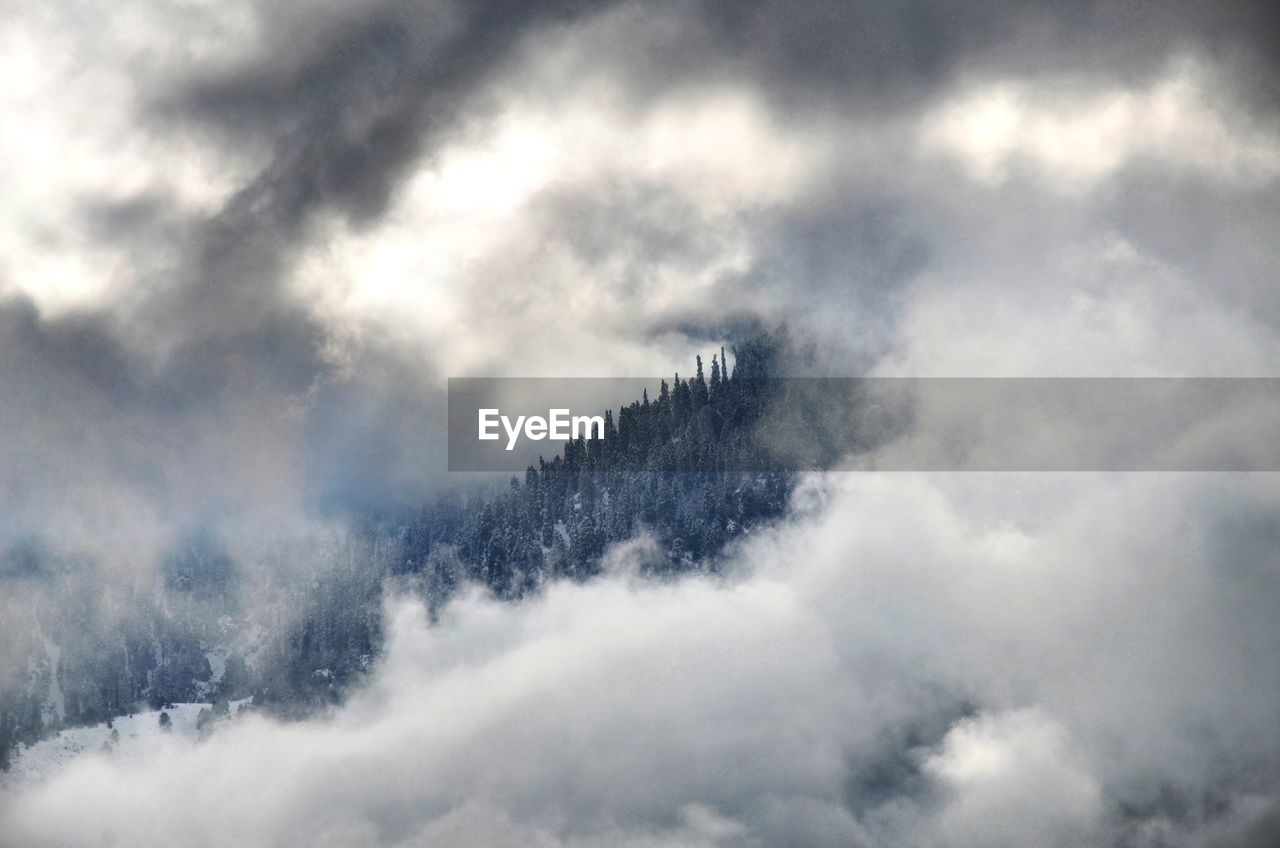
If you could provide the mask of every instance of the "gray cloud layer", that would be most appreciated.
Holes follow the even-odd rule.
[[[438,380],[460,369],[495,373],[520,360],[546,372],[666,365],[744,325],[788,325],[823,354],[807,366],[846,375],[870,367],[937,372],[939,348],[971,349],[975,356],[947,358],[972,373],[1181,372],[1226,330],[1191,326],[1192,339],[1133,338],[1108,320],[1122,310],[1156,311],[1165,294],[1126,299],[1154,273],[1172,275],[1196,308],[1256,322],[1209,371],[1256,373],[1275,347],[1274,249],[1259,235],[1277,223],[1274,172],[1254,161],[1274,153],[1273,29],[1253,3],[1164,7],[973,4],[962,13],[936,4],[560,4],[257,4],[200,18],[146,41],[121,28],[73,53],[83,65],[73,85],[121,71],[121,115],[155,150],[200,148],[225,187],[193,208],[176,185],[86,193],[65,188],[55,226],[79,238],[87,269],[115,250],[134,271],[71,309],[53,307],[24,272],[45,259],[43,241],[19,241],[3,271],[9,289],[0,336],[6,395],[37,399],[7,406],[4,473],[8,535],[47,531],[44,515],[85,515],[111,499],[156,523],[216,521],[230,513],[341,511],[422,496],[440,470]],[[1029,123],[989,150],[954,155],[998,157],[999,181],[973,182],[940,154],[915,152],[930,117],[969,91],[1013,80],[1059,101],[1048,122],[1089,110],[1090,91],[1142,98],[1185,56],[1194,59],[1191,106],[1175,101],[1172,133],[1195,127],[1262,139],[1243,180],[1185,165],[1167,148],[1101,164],[1105,185],[1061,187]],[[515,218],[475,223],[487,240],[463,256],[439,255],[428,237],[461,243],[435,206],[412,205],[412,183],[436,168],[447,182],[460,155],[527,119],[536,122],[511,144],[580,144],[585,155],[528,165],[551,170],[517,197]],[[434,292],[445,308],[410,299],[387,307],[406,316],[447,311],[454,319],[388,330],[384,313],[319,309],[326,297],[296,283],[300,266],[328,293],[365,290],[346,277],[384,249],[389,218],[422,241],[419,265],[381,277],[404,292]],[[1008,300],[1010,321],[1059,323],[1064,350],[1044,363],[974,336],[1041,335],[1045,328],[992,321],[980,303]],[[1105,301],[1084,327],[1058,322],[1081,276],[1120,274],[1125,302]],[[19,43],[88,45],[99,33],[57,15],[52,30],[20,14],[11,29]],[[575,125],[575,102],[633,136],[634,156],[608,147],[600,129]],[[1104,254],[1108,244],[1131,251],[1130,268],[1110,269],[1120,259],[1055,257],[1070,248]],[[1074,342],[1096,326],[1108,337],[1092,361],[1079,365]],[[1137,124],[1101,131],[1100,144],[1125,147]],[[514,165],[502,147],[472,167],[493,170]],[[716,172],[717,148],[737,144],[743,153]],[[965,313],[957,328],[937,326],[937,308]],[[211,49],[181,52],[182,37],[210,39]],[[463,181],[456,191],[474,198],[489,189]],[[1168,333],[1160,314],[1140,334]],[[421,275],[461,267],[438,285]]]

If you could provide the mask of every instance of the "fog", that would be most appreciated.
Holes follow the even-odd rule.
[[[1255,4],[825,3],[234,2],[31,4],[0,0],[0,107],[0,195],[0,552],[35,544],[77,563],[66,583],[87,599],[116,597],[101,586],[151,587],[156,564],[183,539],[206,532],[248,569],[271,543],[335,535],[376,510],[410,509],[472,479],[445,472],[444,380],[461,376],[645,376],[687,369],[692,357],[762,328],[786,339],[787,371],[798,376],[1275,376],[1280,356],[1280,134],[1275,13]],[[389,596],[385,652],[371,678],[330,714],[286,725],[250,715],[137,766],[89,754],[47,782],[0,793],[0,841],[6,845],[413,846],[1211,846],[1257,848],[1280,841],[1280,561],[1280,482],[1273,474],[846,474],[807,478],[784,520],[727,552],[721,575],[648,583],[635,575],[647,541],[613,553],[606,576],[508,604],[464,592],[431,625],[418,600]],[[3,575],[9,608],[36,610],[43,577]],[[19,653],[4,678],[32,673]]]
[[[6,836],[13,845],[166,845],[177,835],[191,845],[938,845],[1262,845],[1275,837],[1280,738],[1276,547],[1280,480],[1274,475],[864,475],[812,478],[798,493],[790,521],[739,546],[726,575],[646,583],[627,569],[628,550],[613,555],[610,575],[586,584],[554,584],[543,596],[512,607],[472,594],[450,604],[433,627],[417,602],[391,599],[387,653],[368,685],[332,716],[288,725],[252,717],[230,723],[193,748],[179,744],[141,765],[118,766],[107,755],[88,755],[48,782],[5,799]]]

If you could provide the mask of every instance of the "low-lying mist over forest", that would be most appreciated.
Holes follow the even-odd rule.
[[[1023,411],[985,410],[990,429],[948,439],[951,417],[984,406],[970,393],[893,424],[898,448],[854,435],[809,464],[792,423],[863,421],[865,398],[784,395],[772,378],[1272,378],[1280,361],[1280,19],[1262,4],[733,2],[155,2],[0,3],[0,315],[0,846],[776,846],[1263,848],[1280,841],[1280,478],[1268,471],[1132,473],[1088,462],[1088,429],[1029,415],[1038,443],[1001,443]],[[603,441],[546,445],[543,459],[517,475],[448,472],[448,377],[630,377],[670,375],[609,410]],[[998,459],[1046,450],[1089,471],[823,471],[902,467],[902,444]],[[1175,447],[1191,456],[1206,443],[1268,457],[1272,408],[1243,403]],[[1151,447],[1172,422],[1106,421],[1118,444]]]
[[[467,589],[432,620],[416,595],[393,593],[388,600],[385,649],[366,681],[333,713],[283,724],[257,712],[231,720],[198,744],[175,742],[139,763],[106,756],[80,759],[53,778],[10,799],[6,816],[14,844],[96,844],[106,833],[122,844],[162,844],[156,833],[194,834],[197,844],[594,845],[946,844],[1268,845],[1275,837],[1280,679],[1270,641],[1275,635],[1274,517],[1280,493],[1271,474],[1242,483],[1233,475],[1071,475],[1066,478],[901,475],[814,478],[798,490],[790,520],[735,547],[720,572],[660,581],[643,575],[652,539],[612,548],[591,581],[559,580],[514,605]]]

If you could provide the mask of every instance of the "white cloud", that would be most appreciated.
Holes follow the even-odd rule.
[[[1084,843],[1103,813],[1101,793],[1095,778],[1080,765],[1061,725],[1031,709],[983,716],[958,723],[948,732],[939,751],[925,759],[923,769],[938,779],[945,797],[932,840],[935,844],[983,846],[987,847],[1068,844],[1074,839]]]
[[[173,259],[167,245],[99,236],[85,216],[87,207],[157,201],[187,215],[213,213],[246,174],[247,163],[203,144],[172,126],[164,132],[142,120],[147,98],[161,82],[229,58],[252,42],[253,19],[248,5],[120,3],[104,10],[58,4],[7,8],[0,25],[0,111],[8,117],[0,131],[0,294],[17,291],[30,295],[45,312],[99,307],[107,293],[140,284],[147,271]]]
[[[411,175],[385,219],[365,230],[330,220],[296,269],[293,286],[341,331],[379,333],[425,349],[441,373],[459,374],[495,368],[572,370],[575,358],[591,373],[665,372],[674,353],[634,342],[630,334],[646,319],[696,311],[718,279],[747,270],[755,257],[744,223],[756,212],[785,205],[802,194],[826,154],[820,142],[802,131],[778,126],[761,102],[744,90],[699,90],[667,98],[637,111],[607,84],[599,83],[544,95],[501,90],[497,117],[477,120]],[[610,237],[607,245],[592,244],[593,230]]]
[[[555,584],[544,596],[513,606],[466,595],[431,628],[416,603],[392,608],[387,658],[368,687],[331,718],[281,725],[255,718],[236,723],[196,747],[168,749],[138,768],[89,757],[50,781],[6,798],[5,833],[23,845],[98,845],[106,832],[120,844],[146,846],[181,832],[194,845],[715,846],[815,845],[1066,846],[1104,842],[1127,828],[1120,805],[1149,806],[1170,791],[1191,806],[1179,813],[1154,808],[1144,825],[1183,847],[1248,826],[1277,775],[1259,766],[1280,756],[1276,719],[1280,680],[1263,658],[1276,637],[1272,609],[1280,589],[1257,544],[1270,524],[1220,532],[1216,515],[1268,514],[1280,500],[1276,475],[966,476],[860,475],[811,483],[789,525],[743,547],[734,577],[651,584],[621,574],[584,585]],[[1226,807],[1195,807],[1209,791],[1233,799]]]
[[[954,95],[926,116],[919,132],[924,149],[956,159],[975,180],[998,186],[1027,166],[1050,187],[1069,193],[1090,191],[1125,166],[1146,159],[1166,168],[1199,172],[1234,183],[1269,181],[1280,175],[1280,139],[1275,128],[1255,125],[1248,114],[1231,108],[1229,100],[1213,87],[1206,67],[1187,59],[1173,65],[1165,77],[1145,87],[1123,85],[1082,91],[1055,81],[1028,82],[1015,79],[981,83]]]

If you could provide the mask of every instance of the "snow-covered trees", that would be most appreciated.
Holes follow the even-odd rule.
[[[90,593],[74,573],[80,566],[32,549],[0,554],[0,579],[41,587],[39,611],[0,599],[0,678],[0,768],[13,745],[36,739],[58,723],[94,723],[139,707],[205,700],[216,704],[253,695],[255,704],[282,714],[302,714],[318,704],[331,704],[368,668],[381,647],[383,591],[388,582],[424,595],[433,611],[468,582],[482,584],[499,597],[518,600],[553,579],[587,580],[598,572],[608,546],[646,532],[662,551],[642,566],[654,574],[713,568],[726,541],[781,514],[793,482],[758,441],[759,423],[776,397],[772,350],[766,341],[739,345],[730,370],[722,350],[711,357],[709,381],[699,356],[692,380],[677,375],[619,410],[606,412],[603,440],[574,440],[493,496],[446,495],[407,514],[366,516],[340,537],[282,543],[252,570],[244,569],[208,534],[195,534],[161,562],[159,596],[142,587],[121,587],[120,592]],[[49,661],[45,638],[60,647],[57,662]],[[33,675],[36,682],[21,687],[2,684]],[[221,657],[216,674],[209,657]],[[56,716],[45,716],[56,699]]]

